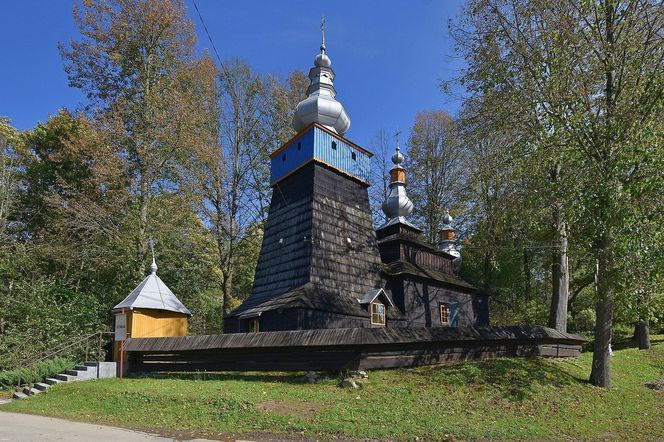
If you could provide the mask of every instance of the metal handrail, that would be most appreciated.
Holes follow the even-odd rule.
[[[28,365],[34,361],[38,361],[41,358],[46,357],[56,351],[62,347],[68,346],[72,343],[71,339],[68,339],[55,345],[50,348],[43,350],[28,357],[18,362],[21,366]],[[77,337],[80,343],[81,340],[88,339],[100,332],[95,332],[90,334]]]
[[[99,331],[94,333],[77,338],[72,342],[71,340],[63,343],[49,350],[43,352],[35,359],[26,359],[20,363],[17,371],[18,377],[17,388],[20,389],[21,383],[21,373],[23,369],[30,368],[30,373],[28,387],[33,388],[33,369],[36,364],[52,357],[83,342],[86,342],[86,357],[87,359],[88,349],[87,345],[91,338],[99,336],[99,343],[97,355],[98,363],[100,363],[102,342],[104,335],[114,334],[114,332],[104,331]]]

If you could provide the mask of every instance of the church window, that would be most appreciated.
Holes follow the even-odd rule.
[[[371,305],[371,325],[385,325],[386,319],[386,315],[385,306],[381,303],[377,302],[373,302]]]
[[[255,333],[259,332],[259,319],[257,318],[253,318],[248,320],[248,331],[251,333]]]
[[[336,150],[337,149],[337,145],[335,141],[334,142],[333,140],[331,145],[333,150]]]
[[[445,303],[440,303],[440,316],[441,324],[444,325],[450,325],[450,305]]]
[[[297,146],[297,150],[300,151],[301,149],[301,142],[298,142]]]
[[[355,160],[356,160],[356,153],[354,152],[352,152],[352,159]]]
[[[283,153],[282,160],[283,161],[285,162],[286,160],[286,155],[284,154]]]

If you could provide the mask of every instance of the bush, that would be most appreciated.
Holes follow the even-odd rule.
[[[590,331],[594,330],[596,319],[596,315],[594,309],[590,308],[586,308],[576,313],[573,318],[573,324],[574,330],[579,332],[586,331]]]
[[[75,361],[64,358],[56,358],[45,361],[35,364],[32,368],[33,383],[43,381],[46,377],[51,377],[72,368],[76,365]],[[10,370],[0,371],[0,389],[4,390],[16,387],[19,374],[18,369]],[[26,384],[30,376],[30,368],[25,368],[21,370],[21,384]]]

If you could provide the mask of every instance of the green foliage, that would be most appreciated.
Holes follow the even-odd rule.
[[[593,330],[595,326],[596,320],[596,316],[594,308],[586,308],[581,310],[574,315],[570,324],[570,329],[577,332],[589,332]]]
[[[149,377],[122,380],[110,379],[55,386],[46,394],[0,406],[0,410],[27,412],[97,423],[115,425],[170,434],[181,431],[192,437],[223,438],[229,433],[246,434],[245,438],[276,439],[292,437],[309,439],[418,440],[432,441],[453,440],[652,440],[664,437],[664,413],[661,393],[644,385],[662,378],[664,367],[664,336],[653,336],[653,349],[646,351],[615,346],[613,387],[610,391],[596,388],[584,381],[593,357],[588,352],[575,359],[505,358],[410,369],[372,371],[366,384],[359,390],[340,389],[335,373],[315,384],[303,383],[301,373],[180,373],[161,378]],[[263,433],[278,434],[270,438]]]
[[[21,384],[26,384],[32,376],[32,383],[41,382],[48,377],[51,377],[57,374],[62,373],[66,370],[71,369],[76,365],[75,361],[65,358],[56,358],[37,363],[30,368],[25,368],[20,370],[20,374]],[[0,390],[6,389],[11,389],[17,386],[19,378],[19,369],[9,370],[0,371]]]

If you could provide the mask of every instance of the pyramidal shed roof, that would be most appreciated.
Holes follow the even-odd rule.
[[[154,259],[151,268],[151,274],[146,277],[125,299],[114,307],[112,311],[118,311],[123,309],[155,309],[181,313],[191,316],[191,313],[156,274],[157,267]]]

